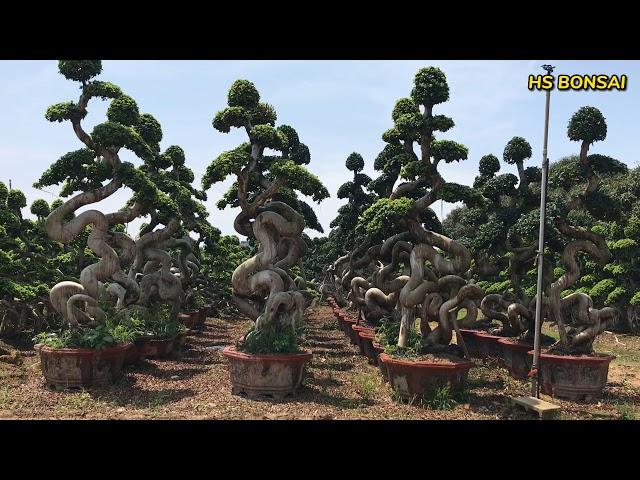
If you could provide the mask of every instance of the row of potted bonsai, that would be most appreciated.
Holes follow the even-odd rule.
[[[34,347],[40,357],[40,364],[47,386],[54,389],[87,388],[112,384],[122,377],[124,366],[136,364],[146,359],[163,359],[168,357],[176,350],[184,345],[187,332],[191,329],[200,329],[205,323],[209,307],[203,307],[198,310],[180,313],[177,322],[167,322],[163,332],[155,332],[133,337],[129,332],[123,335],[118,335],[119,326],[109,329],[108,325],[96,328],[92,334],[103,338],[92,338],[94,348],[66,347],[63,340],[49,334],[42,334],[36,338],[37,343]]]
[[[461,393],[465,386],[469,370],[473,366],[473,362],[467,359],[456,360],[447,358],[441,361],[430,359],[413,359],[398,357],[387,352],[388,349],[377,340],[383,341],[384,335],[380,336],[378,327],[368,326],[339,307],[334,298],[329,297],[328,301],[341,328],[353,344],[358,346],[361,354],[366,356],[370,364],[378,366],[385,381],[389,383],[400,398],[410,399],[419,397],[429,399],[442,387],[447,387],[453,396]]]
[[[540,372],[532,372],[533,345],[519,339],[494,335],[484,330],[460,329],[463,339],[470,357],[478,359],[494,359],[517,380],[528,380],[532,374],[539,374],[541,392],[552,396],[573,400],[592,399],[600,397],[607,380],[609,364],[616,357],[609,355],[586,355],[576,356],[552,354],[542,350],[540,357]],[[379,366],[382,376],[401,397],[419,397],[428,398],[439,386],[448,385],[452,393],[460,392],[464,387],[469,369],[474,365],[471,361],[462,361],[449,364],[440,364],[427,361],[399,359],[385,353],[385,347],[378,343],[377,328],[363,323],[357,318],[341,308],[331,296],[328,301],[340,326],[352,344],[358,346],[361,354],[367,357],[370,364]],[[552,341],[551,337],[542,336],[542,346],[548,346]]]

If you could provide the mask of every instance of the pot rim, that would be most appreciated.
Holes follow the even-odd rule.
[[[369,330],[374,331],[374,329],[375,328],[366,326],[355,324],[351,326],[354,331],[360,331]]]
[[[56,348],[47,346],[40,344],[35,344],[34,349],[37,347],[37,351],[40,352],[62,354],[91,355],[99,353],[125,351],[134,346],[133,342],[127,342],[107,347],[103,349],[75,348],[63,347],[65,348]]]
[[[384,363],[396,364],[396,365],[417,367],[426,368],[439,368],[453,370],[469,368],[474,367],[474,362],[468,360],[453,364],[448,364],[432,362],[424,360],[413,360],[397,359],[381,351],[380,358]]]
[[[596,354],[588,355],[580,354],[582,355],[559,355],[546,353],[542,350],[540,353],[540,358],[548,360],[555,362],[561,362],[565,361],[568,363],[574,362],[578,362],[599,363],[610,362],[617,357],[613,355],[600,355]],[[533,356],[535,350],[531,350],[526,353],[530,356]]]
[[[222,354],[226,357],[256,362],[265,361],[306,361],[312,358],[313,354],[312,350],[308,349],[304,349],[302,353],[286,354],[251,354],[243,352],[237,350],[235,345],[229,345],[222,350]]]

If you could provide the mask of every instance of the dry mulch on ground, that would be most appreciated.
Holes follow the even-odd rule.
[[[428,405],[407,404],[396,401],[388,384],[384,383],[378,368],[368,364],[337,326],[329,307],[321,306],[308,310],[307,346],[315,352],[302,388],[295,397],[282,401],[266,399],[254,400],[232,395],[226,361],[220,352],[224,346],[235,343],[251,325],[250,320],[224,319],[208,319],[204,330],[190,334],[183,352],[174,358],[165,360],[146,360],[138,365],[126,368],[124,377],[117,385],[80,392],[59,392],[45,389],[36,352],[28,352],[22,365],[0,364],[0,418],[77,419],[151,419],[155,418],[178,419],[525,419],[534,417],[510,405],[509,398],[515,395],[529,395],[529,384],[512,378],[492,360],[475,360],[476,368],[471,369],[467,396],[456,403],[450,402]],[[640,403],[640,388],[628,379],[639,379],[640,365],[633,356],[621,364],[612,364],[610,382],[600,403],[580,404],[555,400],[563,409],[563,419],[630,418],[638,414]],[[620,346],[606,338],[602,340],[604,347],[613,350]],[[624,342],[631,342],[640,349],[640,339],[633,337],[621,337]],[[618,369],[623,369],[625,377],[620,376]]]

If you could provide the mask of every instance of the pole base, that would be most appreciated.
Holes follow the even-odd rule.
[[[541,420],[555,419],[559,418],[561,410],[561,406],[533,397],[515,397],[510,400],[512,404],[523,408],[527,411],[532,411],[538,415]]]

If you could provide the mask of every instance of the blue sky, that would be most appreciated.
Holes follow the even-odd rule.
[[[640,61],[427,61],[104,61],[100,79],[114,82],[137,101],[141,112],[152,113],[162,124],[164,134],[162,148],[176,143],[186,151],[188,165],[195,171],[197,186],[208,163],[220,153],[246,140],[243,132],[220,133],[210,126],[214,114],[225,106],[228,88],[235,79],[244,78],[254,82],[261,94],[261,100],[274,105],[278,114],[278,124],[285,123],[295,127],[302,141],[310,147],[312,160],[308,168],[323,180],[332,197],[315,208],[326,233],[342,201],[335,196],[338,187],[350,177],[343,162],[351,152],[359,152],[366,161],[365,172],[374,178],[373,160],[383,146],[381,134],[392,125],[390,114],[396,99],[410,95],[414,73],[423,66],[438,66],[446,73],[450,87],[450,100],[436,107],[434,113],[451,116],[457,125],[441,137],[455,140],[469,147],[469,160],[462,163],[442,166],[441,171],[446,180],[471,185],[482,156],[491,152],[501,158],[506,141],[516,135],[525,137],[532,144],[533,156],[526,165],[540,165],[543,135],[544,93],[527,91],[527,75],[543,73],[540,64],[551,63],[557,66],[555,74],[628,74],[628,89],[624,92],[552,92],[549,155],[552,160],[578,152],[578,144],[567,139],[566,126],[571,115],[582,105],[599,107],[608,121],[607,140],[595,144],[590,152],[608,154],[634,167],[640,162],[636,153],[640,122],[640,91],[635,82],[640,76]],[[50,188],[47,193],[34,190],[31,185],[52,162],[66,152],[81,147],[69,123],[51,124],[43,118],[48,104],[77,99],[79,87],[57,73],[57,61],[0,61],[0,180],[24,191],[30,204],[36,198],[54,199],[58,189]],[[233,233],[234,210],[219,211],[214,205],[230,184],[229,180],[210,189],[207,203],[211,222],[227,234]],[[85,123],[88,129],[104,120],[107,103],[93,99]],[[123,190],[100,204],[104,211],[113,211],[121,207],[130,194]],[[503,164],[502,172],[514,171],[513,167]],[[444,204],[442,210],[445,216],[452,206]],[[133,160],[126,151],[121,158]],[[134,231],[139,221],[129,227]]]

